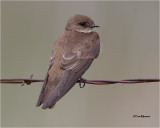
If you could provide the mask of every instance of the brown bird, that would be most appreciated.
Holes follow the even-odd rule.
[[[37,107],[43,104],[42,108],[44,109],[49,108],[53,108],[58,100],[60,100],[76,83],[90,66],[93,60],[98,57],[100,50],[100,41],[98,33],[94,32],[92,28],[100,26],[95,25],[93,21],[90,17],[82,15],[75,15],[69,19],[65,28],[65,30],[59,37],[57,41],[56,41],[52,50],[52,54],[50,59],[50,63],[46,77],[37,103]]]

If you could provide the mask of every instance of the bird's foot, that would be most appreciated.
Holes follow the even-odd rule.
[[[85,86],[85,81],[87,80],[81,77],[78,81],[79,81],[79,86],[80,88],[84,88]]]

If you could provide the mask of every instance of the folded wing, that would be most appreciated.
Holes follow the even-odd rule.
[[[80,59],[80,51],[76,51],[74,52],[70,52],[66,54],[63,55],[63,58],[61,62],[61,68],[65,71],[61,80],[58,86],[54,92],[47,101],[43,104],[42,108],[44,109],[46,108],[50,108],[61,98],[72,88],[81,77],[84,73],[89,67],[91,64],[93,60],[93,58],[89,59]]]

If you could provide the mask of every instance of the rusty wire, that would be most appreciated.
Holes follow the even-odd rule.
[[[160,82],[160,79],[134,79],[118,80],[91,80],[81,79],[78,81],[76,82],[79,83],[81,89],[82,88],[86,85],[84,84],[88,84],[103,85],[114,84],[119,83],[130,84],[141,83],[156,82]],[[44,80],[42,79],[33,79],[32,80],[33,76],[32,74],[29,79],[23,79],[25,78],[17,79],[0,79],[0,83],[13,84],[21,84],[22,87],[25,84],[30,85],[31,83],[40,82],[44,82]],[[83,82],[83,86],[82,84]]]

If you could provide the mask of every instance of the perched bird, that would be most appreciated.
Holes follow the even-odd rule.
[[[77,14],[77,15],[72,16],[68,21],[66,25],[65,30],[59,37],[57,41],[55,42],[52,50],[52,54],[50,59],[50,63],[46,77],[37,103],[37,107],[43,104],[42,108],[44,109],[49,108],[53,108],[58,100],[60,100],[76,83],[90,66],[93,60],[98,57],[100,50],[100,41],[98,33],[94,32],[93,28],[98,27],[100,26],[95,25],[93,20],[90,17],[82,15]]]

